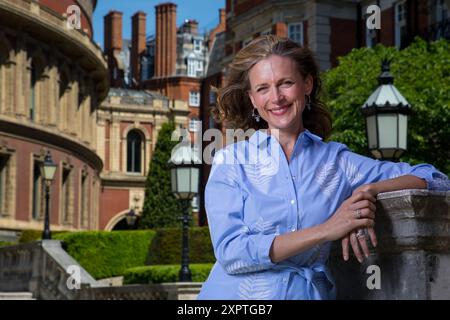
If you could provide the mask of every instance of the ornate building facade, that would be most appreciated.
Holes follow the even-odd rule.
[[[43,190],[43,179],[39,169],[48,150],[58,166],[51,189],[50,214],[52,230],[85,230],[98,228],[99,214],[100,173],[104,164],[96,151],[98,147],[96,124],[96,110],[108,91],[107,66],[101,50],[92,40],[92,14],[97,1],[61,1],[1,0],[0,5],[0,230],[42,229],[45,206]],[[67,8],[71,5],[77,5],[81,10],[80,28],[71,28],[67,21]]]
[[[189,111],[187,103],[144,90],[110,89],[110,73],[116,69],[115,60],[106,58],[100,47],[93,42],[92,15],[96,5],[96,0],[64,0],[60,1],[40,0],[0,0],[0,239],[13,239],[17,231],[28,229],[42,230],[45,211],[44,181],[40,171],[46,153],[50,152],[57,167],[56,174],[50,189],[50,214],[51,230],[111,230],[123,223],[125,214],[132,208],[139,214],[144,198],[144,185],[148,167],[161,125],[172,118],[178,125],[186,126]],[[79,24],[74,26],[69,23],[72,16],[69,8],[73,5],[80,9]],[[117,54],[117,43],[105,43],[105,54]],[[135,54],[133,46],[126,46],[132,51],[118,52],[122,62]],[[129,82],[136,71],[130,67],[127,71]],[[113,30],[104,30],[111,33],[118,32],[117,28]]]

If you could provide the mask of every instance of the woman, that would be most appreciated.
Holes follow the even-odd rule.
[[[343,144],[323,141],[331,132],[331,117],[318,97],[320,90],[319,70],[310,51],[289,40],[272,36],[263,36],[255,40],[237,54],[229,69],[227,86],[219,91],[216,115],[218,119],[245,130],[251,128],[258,130],[247,140],[232,144],[216,152],[205,192],[206,208],[213,246],[217,261],[199,295],[198,299],[335,299],[335,285],[325,265],[332,241],[342,239],[344,260],[348,259],[350,243],[359,261],[368,253],[366,236],[376,245],[376,238],[372,228],[374,224],[376,195],[381,192],[403,189],[423,188],[447,190],[449,185],[447,177],[430,165],[411,166],[405,163],[394,163],[374,160],[353,153]]]

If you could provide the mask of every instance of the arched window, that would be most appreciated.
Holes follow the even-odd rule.
[[[36,105],[36,90],[37,74],[37,70],[34,62],[31,63],[30,76],[30,95],[29,100],[30,98],[29,105],[29,117],[32,121],[33,120],[35,119]]]
[[[128,133],[127,138],[127,172],[139,173],[141,172],[142,152],[142,134],[137,130],[133,130]]]

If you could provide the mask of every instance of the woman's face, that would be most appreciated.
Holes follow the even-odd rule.
[[[259,62],[252,67],[249,72],[250,89],[248,92],[253,105],[258,111],[261,117],[268,123],[269,129],[278,129],[281,131],[292,132],[304,130],[301,115],[304,109],[305,103],[305,95],[310,95],[313,84],[312,77],[309,76],[304,79],[297,69],[297,65],[295,61],[288,57],[284,57],[272,55],[267,58]]]

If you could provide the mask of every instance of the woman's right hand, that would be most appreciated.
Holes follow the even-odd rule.
[[[334,214],[324,223],[322,225],[326,241],[334,241],[342,238],[354,230],[362,228],[371,228],[374,226],[374,222],[376,206],[375,205],[376,199],[370,192],[360,191],[345,200]]]

